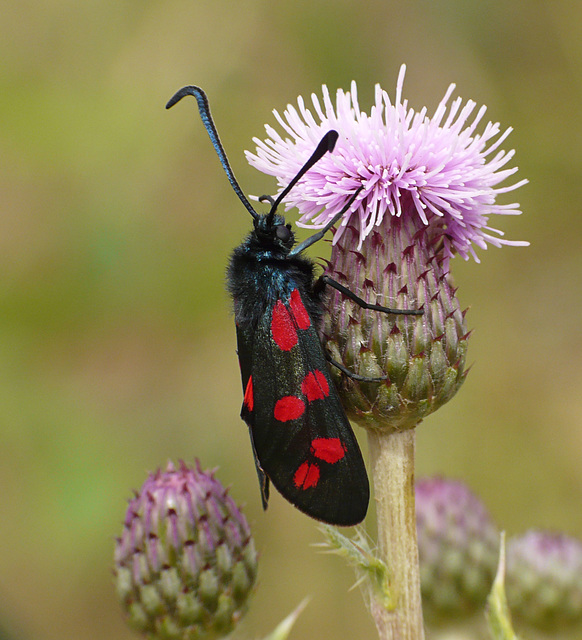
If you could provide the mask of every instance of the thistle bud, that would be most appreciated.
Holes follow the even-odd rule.
[[[499,535],[497,528],[482,502],[461,482],[436,477],[419,480],[416,487],[416,508],[422,597],[424,610],[433,620],[442,621],[458,620],[461,616],[468,616],[484,608],[486,600],[495,576],[498,555]]]
[[[169,462],[165,471],[158,471],[148,477],[141,490],[129,503],[122,534],[116,541],[115,558],[115,575],[118,596],[127,614],[130,625],[154,639],[187,640],[220,637],[229,633],[244,613],[255,582],[257,570],[257,556],[248,523],[226,490],[210,471],[202,471],[197,460],[195,469],[189,469],[182,462],[178,470]]]
[[[582,542],[562,534],[557,534],[541,531],[530,531],[522,536],[514,538],[508,542],[507,551],[506,591],[509,606],[516,621],[547,632],[553,633],[575,625],[582,625]]]
[[[357,250],[358,231],[351,225],[334,246],[327,274],[368,302],[398,309],[424,309],[424,316],[393,315],[365,309],[350,300],[343,300],[341,294],[334,290],[329,293],[322,335],[333,358],[351,371],[367,378],[385,378],[380,382],[360,382],[343,375],[336,369],[332,369],[349,417],[364,426],[399,431],[414,427],[426,416],[440,407],[454,396],[466,377],[465,363],[469,333],[448,270],[448,263],[434,246],[439,242],[429,230],[408,220],[388,218]]]

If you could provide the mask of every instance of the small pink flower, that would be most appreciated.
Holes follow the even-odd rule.
[[[405,68],[403,64],[399,74],[394,105],[386,92],[376,85],[375,102],[369,114],[361,111],[358,103],[356,83],[352,81],[351,92],[337,91],[335,107],[326,86],[322,86],[323,106],[316,94],[311,95],[314,113],[306,107],[303,97],[298,97],[298,109],[289,105],[282,116],[275,110],[274,115],[288,137],[282,137],[273,127],[265,126],[269,137],[264,141],[255,138],[257,153],[246,152],[248,161],[259,170],[276,177],[281,188],[285,187],[312,152],[324,133],[331,129],[337,130],[340,136],[333,153],[327,154],[311,169],[286,198],[287,208],[297,207],[301,215],[299,226],[322,227],[342,208],[358,187],[364,187],[334,236],[334,244],[338,242],[349,223],[358,229],[360,249],[365,238],[389,216],[416,217],[419,225],[427,227],[432,237],[443,236],[443,258],[448,259],[456,253],[467,259],[471,254],[478,261],[474,247],[486,248],[487,244],[523,246],[529,243],[505,240],[501,231],[489,226],[489,217],[494,214],[515,215],[520,213],[518,204],[495,204],[497,195],[517,189],[528,181],[523,180],[504,186],[498,186],[516,172],[518,167],[506,168],[515,151],[505,152],[499,148],[512,130],[507,128],[502,134],[499,123],[488,122],[479,134],[477,129],[486,111],[484,105],[475,113],[476,103],[458,98],[448,104],[455,86],[451,84],[432,116],[427,116],[427,107],[415,112],[402,97]]]

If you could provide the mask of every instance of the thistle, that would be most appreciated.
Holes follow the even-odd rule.
[[[301,215],[299,226],[323,227],[359,192],[336,230],[327,274],[369,303],[391,308],[424,309],[424,316],[404,317],[360,309],[336,291],[329,293],[321,331],[322,338],[333,359],[354,373],[377,381],[358,381],[337,373],[337,381],[347,414],[368,429],[371,463],[377,509],[379,552],[385,557],[400,598],[396,611],[387,611],[380,603],[371,609],[382,638],[423,638],[414,514],[414,426],[453,397],[465,378],[468,331],[449,271],[452,256],[477,257],[475,247],[528,244],[502,239],[502,232],[489,226],[490,215],[520,213],[517,204],[495,204],[496,196],[525,184],[524,180],[503,187],[499,185],[518,170],[506,167],[514,153],[498,150],[511,131],[489,121],[478,134],[485,107],[475,112],[476,103],[458,98],[448,105],[455,85],[450,86],[431,118],[425,108],[416,113],[402,97],[405,66],[399,73],[394,104],[378,85],[374,102],[369,114],[360,110],[355,82],[348,93],[338,89],[335,106],[325,85],[322,102],[312,95],[313,113],[299,97],[298,108],[289,105],[283,115],[274,114],[288,138],[267,125],[268,140],[255,139],[257,153],[246,153],[251,165],[276,177],[281,188],[288,184],[324,133],[332,128],[340,134],[334,150],[314,166],[284,199],[288,208],[296,207]]]
[[[246,610],[247,601],[255,583],[257,568],[257,556],[248,523],[226,490],[211,472],[202,471],[197,460],[195,469],[188,469],[183,462],[177,471],[170,462],[165,471],[158,471],[148,477],[142,488],[129,503],[122,534],[117,540],[115,552],[115,573],[118,596],[132,626],[152,639],[183,640],[223,637],[231,631]]]
[[[509,606],[516,620],[529,626],[553,634],[558,631],[582,625],[582,542],[566,535],[533,530],[510,540],[507,547],[507,564],[506,587]]]
[[[330,294],[322,334],[332,356],[354,372],[367,377],[387,377],[383,384],[358,383],[337,374],[349,416],[374,429],[400,430],[415,427],[421,419],[452,398],[464,380],[468,332],[449,272],[450,258],[457,254],[478,260],[475,247],[528,244],[502,239],[502,232],[487,226],[492,214],[519,214],[518,204],[495,205],[496,195],[519,188],[526,180],[504,187],[497,186],[518,170],[505,167],[515,153],[497,150],[512,130],[502,132],[498,123],[488,122],[480,135],[475,132],[486,111],[483,106],[471,117],[477,104],[469,100],[463,107],[461,97],[446,107],[455,85],[451,85],[430,119],[425,108],[416,113],[401,96],[405,66],[401,67],[394,105],[386,92],[376,85],[375,103],[368,115],[360,110],[355,82],[348,93],[338,89],[335,108],[327,88],[323,86],[323,106],[315,95],[311,96],[316,118],[299,97],[298,110],[289,105],[283,115],[274,115],[290,138],[284,138],[267,125],[268,140],[257,142],[257,154],[247,153],[248,161],[263,172],[276,176],[281,187],[286,185],[324,132],[333,128],[341,134],[333,154],[324,157],[286,197],[287,208],[296,207],[301,215],[299,226],[322,227],[340,211],[357,188],[364,187],[334,235],[332,254],[326,273],[369,302],[393,308],[424,308],[424,317],[391,316],[360,308],[335,291]]]
[[[460,617],[468,616],[483,610],[494,579],[497,565],[499,541],[499,531],[481,500],[476,496],[461,482],[438,477],[420,479],[416,486],[416,507],[422,596],[424,609],[437,621],[458,621]]]

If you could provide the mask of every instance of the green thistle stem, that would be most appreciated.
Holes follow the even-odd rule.
[[[423,640],[424,636],[421,599],[415,508],[414,471],[415,439],[415,429],[390,433],[368,430],[371,469],[376,503],[378,535],[378,555],[390,571],[390,589],[397,606],[389,610],[377,599],[372,596],[371,609],[381,640]]]

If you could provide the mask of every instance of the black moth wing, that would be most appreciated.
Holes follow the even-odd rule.
[[[286,300],[280,299],[266,309],[253,336],[241,331],[237,332],[245,397],[241,416],[249,424],[260,480],[262,471],[285,498],[309,516],[331,524],[348,526],[361,522],[366,515],[369,499],[369,485],[362,455],[331,378],[318,333],[304,306],[298,289],[293,289]]]
[[[269,479],[266,475],[260,464],[254,444],[252,433],[252,428],[254,424],[253,397],[252,383],[249,387],[249,379],[251,378],[253,346],[255,333],[242,330],[237,324],[236,328],[237,342],[237,350],[240,366],[244,397],[241,416],[250,429],[251,442],[255,464],[261,492],[263,508],[267,509],[269,497]]]

